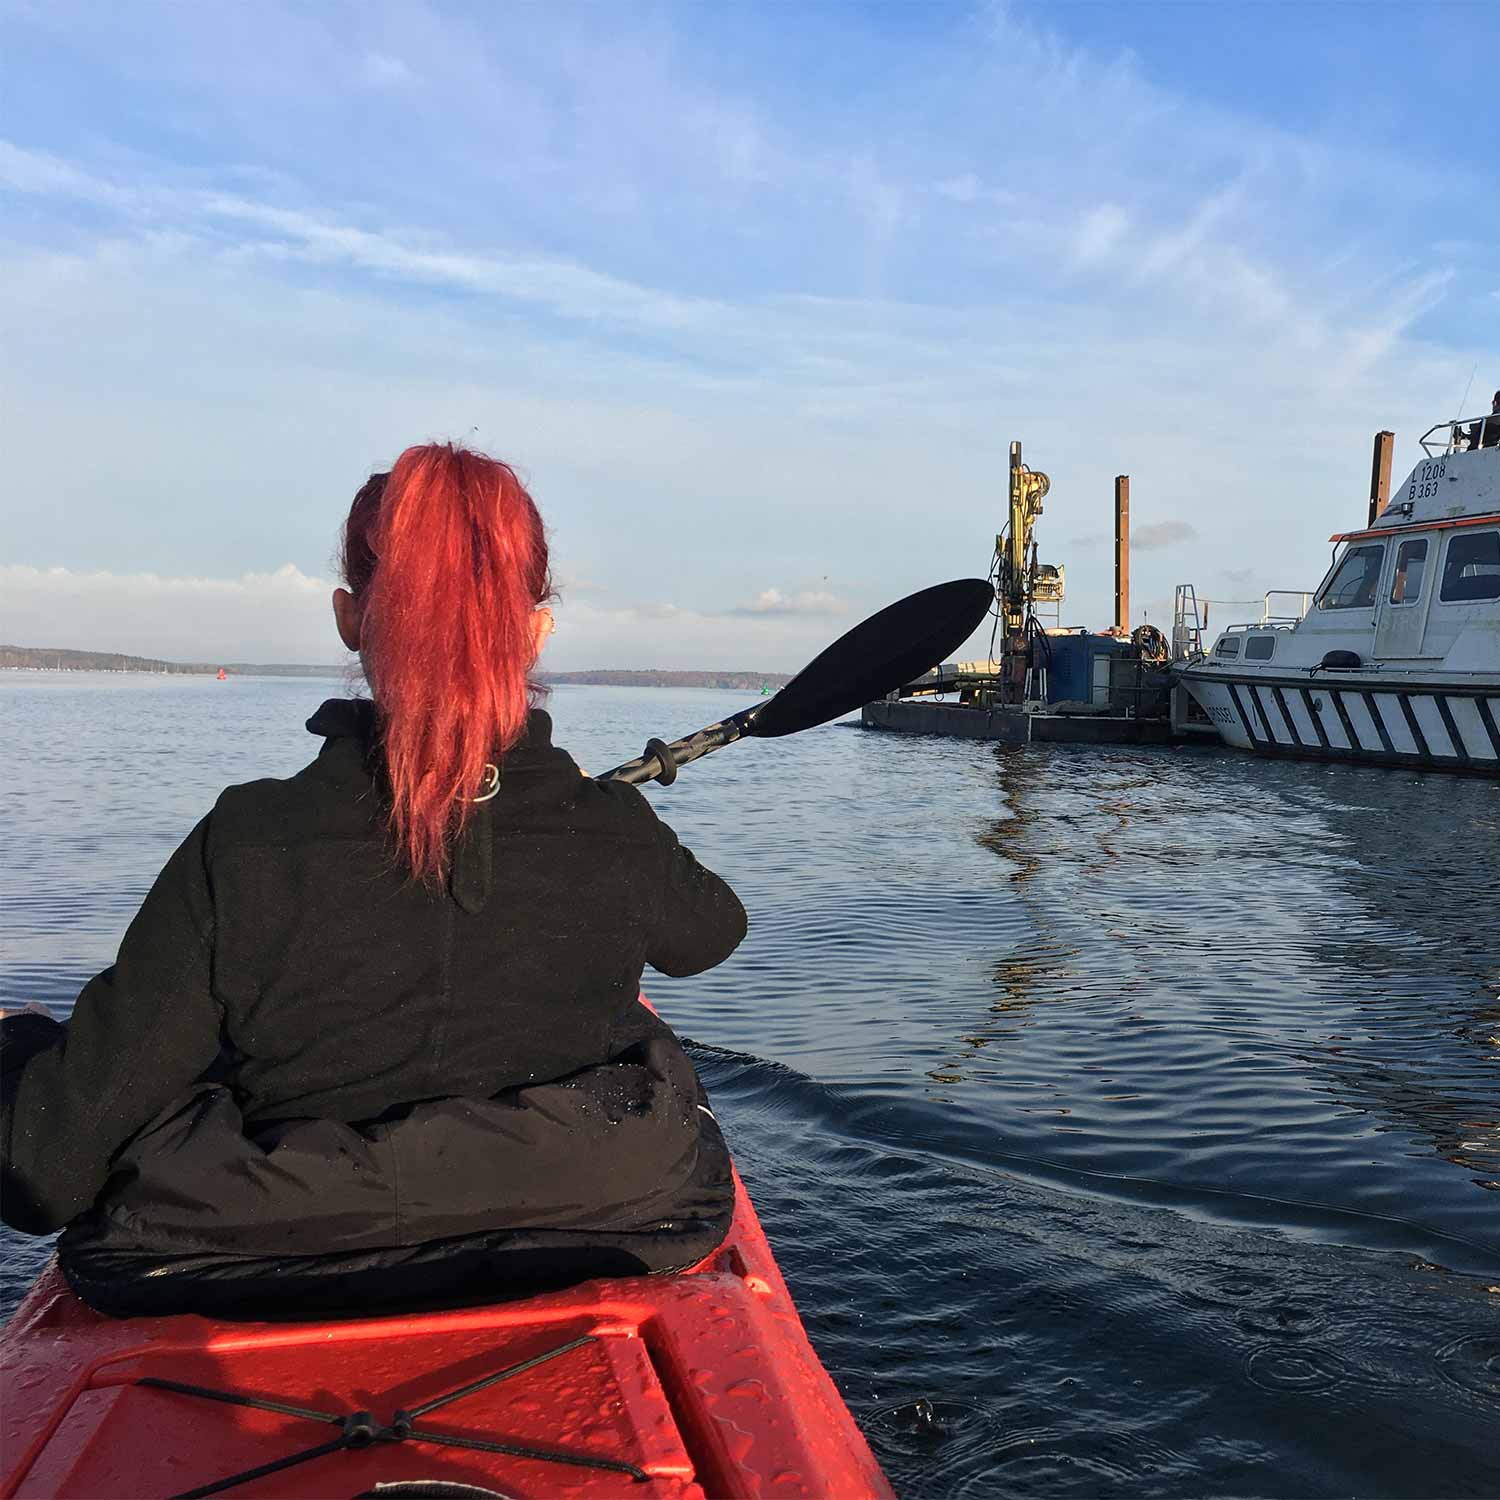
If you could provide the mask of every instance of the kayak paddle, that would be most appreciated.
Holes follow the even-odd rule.
[[[909,682],[942,661],[974,631],[995,602],[993,583],[984,579],[961,579],[921,590],[867,618],[819,654],[774,696],[674,742],[650,739],[642,755],[597,777],[636,784],[652,780],[666,786],[675,780],[678,768],[743,737],[781,737],[830,721]]]

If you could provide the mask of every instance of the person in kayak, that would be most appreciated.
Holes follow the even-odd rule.
[[[327,701],[307,724],[324,746],[299,774],[229,787],[165,866],[124,937],[116,962],[84,987],[67,1022],[25,1012],[0,1021],[0,1210],[14,1228],[41,1235],[62,1228],[59,1261],[77,1293],[107,1313],[285,1314],[518,1295],[599,1275],[671,1271],[703,1259],[728,1232],[734,1194],[729,1156],[678,1040],[638,999],[643,966],[686,977],[724,961],[746,933],[746,913],[731,888],[694,858],[633,786],[592,781],[552,739],[529,675],[552,625],[547,543],[537,508],[509,466],[461,447],[413,447],[359,490],[345,525],[335,623],[346,647],[359,653],[372,698]]]

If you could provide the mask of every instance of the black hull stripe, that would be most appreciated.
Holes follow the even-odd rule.
[[[1480,697],[1476,702],[1476,707],[1496,757],[1500,761],[1500,733],[1486,698]]]
[[[1354,754],[1359,754],[1364,748],[1356,733],[1341,694],[1338,690],[1330,687],[1329,694],[1334,704],[1350,749]]]
[[[1272,693],[1288,729],[1293,742],[1298,747],[1304,747],[1304,743],[1286,699],[1280,687],[1272,687]]]
[[[1231,698],[1242,722],[1243,727],[1252,747],[1256,747],[1258,740],[1251,716],[1245,708],[1241,700],[1237,684],[1231,681],[1228,685]]]
[[[1406,693],[1402,692],[1397,694],[1399,704],[1419,754],[1428,758],[1435,758],[1416,717]]]
[[[1361,750],[1354,752],[1346,751],[1334,746],[1326,750],[1311,746],[1295,747],[1284,744],[1268,745],[1258,740],[1253,747],[1255,753],[1270,758],[1296,759],[1390,767],[1394,766],[1437,773],[1464,774],[1492,777],[1500,776],[1500,762],[1488,761],[1424,758],[1410,753]]]
[[[1358,694],[1373,722],[1385,753],[1395,754],[1394,746],[1377,704],[1374,699],[1373,693],[1367,690],[1360,690]]]
[[[1273,744],[1278,743],[1277,736],[1272,728],[1257,686],[1251,683],[1248,687],[1248,693],[1262,724],[1267,742]]]
[[[1330,742],[1323,724],[1319,708],[1306,686],[1296,690],[1300,693],[1305,708],[1317,736],[1319,748],[1326,751],[1330,748]]]
[[[1435,700],[1437,708],[1452,745],[1456,757],[1461,764],[1467,765],[1471,758],[1446,699],[1439,695]]]
[[[1346,691],[1405,692],[1417,696],[1445,695],[1450,698],[1481,698],[1500,696],[1500,685],[1417,679],[1401,681],[1377,681],[1367,686],[1362,673],[1333,671],[1304,673],[1294,676],[1251,675],[1194,671],[1179,671],[1175,675],[1181,680],[1210,685],[1216,683],[1224,685],[1234,682],[1247,687],[1253,683],[1264,687],[1279,686],[1286,688],[1341,688]]]
[[[1494,689],[1431,687],[1413,689],[1337,687],[1326,678],[1322,686],[1338,716],[1349,749],[1333,744],[1306,684],[1285,682],[1301,696],[1320,743],[1310,745],[1299,732],[1280,684],[1255,684],[1226,676],[1215,680],[1227,693],[1253,750],[1264,754],[1454,771],[1472,771],[1481,775],[1500,775],[1500,727],[1488,700]],[[1448,700],[1455,697],[1473,702],[1495,759],[1476,757],[1467,747]],[[1434,754],[1409,699],[1412,695],[1432,698],[1454,749],[1452,754]],[[1374,696],[1376,691],[1396,697],[1417,752],[1397,751]],[[1362,743],[1344,701],[1344,692],[1358,695],[1380,738],[1381,748],[1373,750]],[[1291,745],[1277,739],[1257,687],[1269,687],[1291,735]],[[1239,688],[1246,688],[1254,708],[1248,707]]]

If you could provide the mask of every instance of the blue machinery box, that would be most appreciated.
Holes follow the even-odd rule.
[[[1047,681],[1047,703],[1075,702],[1105,705],[1110,701],[1110,658],[1130,655],[1132,648],[1128,640],[1080,629],[1075,631],[1048,633],[1045,638],[1050,652]]]

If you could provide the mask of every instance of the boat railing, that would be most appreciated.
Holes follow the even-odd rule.
[[[1455,418],[1435,424],[1419,439],[1420,445],[1430,458],[1458,452],[1469,451],[1479,447],[1481,434],[1489,438],[1488,446],[1496,446],[1496,438],[1492,435],[1495,427],[1500,427],[1500,414],[1482,413],[1476,416]],[[1490,433],[1485,432],[1486,421],[1492,424]]]
[[[1258,621],[1237,622],[1226,625],[1221,633],[1226,635],[1268,630],[1293,630],[1299,621],[1292,619],[1263,619]]]
[[[1211,607],[1239,606],[1252,602],[1244,600],[1215,600],[1197,596],[1193,585],[1185,584],[1176,587],[1172,640],[1173,660],[1190,660],[1205,656],[1203,638],[1209,626]],[[1266,629],[1289,630],[1295,628],[1310,610],[1314,596],[1312,592],[1296,590],[1269,590],[1262,596],[1260,616],[1256,620],[1232,623],[1224,628],[1224,634]]]
[[[1294,626],[1307,616],[1314,595],[1309,591],[1273,590],[1265,593],[1260,625]],[[1277,610],[1273,605],[1272,600],[1287,601],[1286,605]],[[1295,613],[1289,612],[1295,600]]]
[[[1262,597],[1260,614],[1257,619],[1233,623],[1225,627],[1226,631],[1263,629],[1267,628],[1292,629],[1308,614],[1314,596],[1311,592],[1288,590],[1271,590]],[[1247,603],[1241,600],[1200,600],[1199,604],[1224,606]]]

